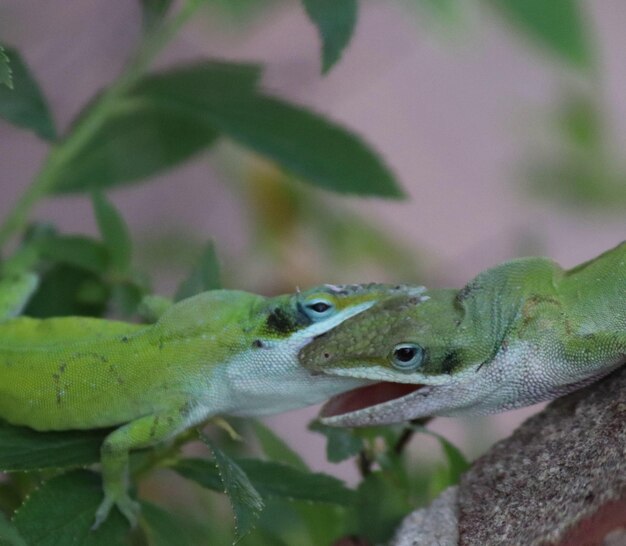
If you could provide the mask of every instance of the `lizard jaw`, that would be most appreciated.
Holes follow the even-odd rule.
[[[512,366],[508,358],[497,358],[492,362],[493,366],[482,370],[470,370],[465,377],[459,377],[456,381],[445,384],[398,384],[394,386],[388,382],[378,383],[356,389],[334,396],[322,409],[320,419],[323,424],[333,426],[354,427],[392,424],[423,417],[442,416],[453,417],[461,415],[484,415],[505,411],[554,399],[592,383],[613,370],[609,369],[577,381],[568,381],[569,376],[558,382],[547,382],[539,366],[540,376],[519,363],[519,355],[513,355],[518,366]],[[503,366],[510,375],[502,374]]]
[[[383,424],[379,419],[385,407],[389,405],[394,407],[403,406],[404,397],[412,398],[412,394],[420,390],[430,390],[427,386],[419,384],[384,382],[379,382],[351,390],[334,396],[321,408],[320,419],[323,424],[334,426],[366,426],[370,424]]]

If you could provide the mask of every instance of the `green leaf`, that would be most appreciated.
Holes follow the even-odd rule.
[[[271,461],[265,461],[254,459],[240,460],[241,467],[248,475],[252,482],[262,495],[304,500],[311,502],[318,502],[342,505],[350,505],[357,499],[354,491],[347,488],[341,480],[326,474],[305,472],[284,464]]]
[[[235,538],[237,542],[251,532],[264,506],[262,497],[252,484],[244,471],[231,459],[214,445],[205,435],[200,437],[213,453],[224,491],[227,495],[232,507],[235,519]]]
[[[591,59],[590,47],[587,38],[584,18],[579,0],[490,0],[493,5],[509,20],[527,33],[532,38],[566,60],[577,66],[585,66],[589,64]]]
[[[0,84],[6,85],[9,89],[13,89],[13,83],[12,72],[9,59],[3,46],[0,45]]]
[[[399,486],[390,480],[390,476],[382,472],[372,472],[359,484],[358,493],[357,515],[358,527],[358,535],[368,539],[373,543],[386,543],[390,538],[404,516],[413,508],[408,500],[402,493]]]
[[[0,422],[0,471],[11,472],[61,468],[91,464],[99,461],[101,444],[107,432],[96,431],[37,432],[29,428],[10,425],[4,422]]]
[[[21,504],[23,500],[21,493],[28,489],[27,481],[32,479],[35,477],[25,474],[16,474],[12,477],[9,477],[2,482],[0,482],[0,511],[5,514],[13,514],[15,511]],[[17,476],[17,480],[11,479]],[[0,532],[0,538],[3,536]],[[0,545],[3,543],[0,539]]]
[[[172,4],[172,0],[140,0],[142,11],[142,24],[144,31],[148,32],[158,26],[165,17]]]
[[[202,116],[217,129],[234,140],[275,161],[305,181],[339,193],[400,197],[402,193],[386,165],[358,136],[312,112],[275,98],[260,95],[240,96],[225,96],[219,101],[207,100],[197,108],[197,115]]]
[[[25,315],[40,318],[45,318],[59,316],[102,316],[106,308],[107,300],[109,296],[109,289],[103,282],[99,276],[84,269],[64,264],[56,264],[48,270],[43,276],[38,289],[32,297],[23,313]]]
[[[200,257],[187,279],[182,282],[177,291],[175,297],[175,301],[179,301],[186,298],[196,295],[204,291],[216,289],[220,288],[220,269],[213,242],[211,241],[206,244]]]
[[[314,421],[309,427],[310,430],[321,433],[326,436],[327,440],[326,452],[328,461],[338,463],[348,459],[356,455],[364,449],[364,444],[363,439],[355,435],[351,429],[344,429],[322,425],[319,421]]]
[[[356,23],[358,7],[357,0],[302,0],[309,17],[317,27],[322,41],[322,73],[326,73],[339,59],[344,49],[350,41]]]
[[[114,284],[111,288],[110,297],[110,306],[123,317],[129,317],[135,314],[142,302],[145,295],[145,287],[132,282],[122,282]]]
[[[200,107],[206,98],[217,98],[234,94],[248,96],[256,92],[262,72],[261,66],[249,63],[234,63],[211,60],[186,65],[170,70],[148,76],[141,81],[131,93],[131,97],[139,98],[168,97],[172,99],[171,106],[176,106],[177,101],[182,101],[186,103],[196,103]]]
[[[0,512],[0,546],[28,546],[26,542],[22,537],[19,532],[7,518],[4,513]]]
[[[305,472],[288,465],[271,461],[266,461],[255,459],[237,459],[236,464],[245,474],[258,492],[264,497],[275,497],[302,500],[340,505],[351,505],[356,499],[355,492],[347,488],[341,480],[325,474]],[[184,459],[176,464],[173,469],[185,477],[195,481],[204,487],[215,490],[221,490],[218,471],[214,462],[201,459]]]
[[[291,466],[302,471],[308,471],[308,467],[301,457],[284,442],[284,440],[274,433],[275,432],[258,420],[250,420],[257,438],[265,455],[271,460]]]
[[[135,183],[174,166],[213,143],[218,135],[214,129],[198,121],[190,112],[180,112],[163,105],[157,105],[141,99],[122,98],[102,126],[58,172],[52,191],[56,193],[79,192]]]
[[[55,263],[60,263],[70,265],[95,273],[101,273],[107,270],[109,261],[106,247],[98,241],[84,236],[71,236],[51,235],[38,241],[37,245],[40,256]]]
[[[337,538],[345,534],[349,526],[348,519],[352,514],[353,510],[352,506],[346,507],[330,504],[310,503],[303,501],[293,504],[301,520],[308,538],[310,546],[323,545],[335,545]]]
[[[460,450],[443,437],[430,431],[424,431],[437,438],[444,452],[447,461],[447,465],[438,465],[432,474],[429,486],[429,492],[430,498],[434,498],[447,488],[458,483],[462,473],[466,471],[470,466]]]
[[[8,57],[12,74],[12,88],[5,86],[0,86],[0,116],[14,125],[28,129],[33,131],[41,137],[48,140],[55,140],[56,132],[51,115],[42,93],[27,67],[15,49],[7,47],[1,57]]]
[[[451,482],[450,485],[458,483],[461,475],[469,469],[470,464],[459,449],[442,436],[437,435],[438,438],[446,457],[448,463]]]
[[[448,465],[438,465],[431,476],[429,487],[429,493],[431,498],[435,497],[449,486],[457,484],[459,482],[461,475],[469,469],[470,465],[460,450],[444,437],[420,425],[412,427],[418,432],[430,435],[438,440],[444,453]]]
[[[463,6],[459,0],[417,0],[416,7],[421,11],[420,15],[424,14],[431,18],[436,23],[443,25],[454,25],[459,23],[462,17],[461,13]]]
[[[137,181],[176,164],[213,142],[219,132],[276,161],[297,175],[312,183],[338,192],[397,197],[402,195],[386,165],[359,137],[311,112],[280,100],[262,95],[256,89],[259,73],[258,66],[208,62],[145,78],[125,97],[119,101],[108,119],[95,136],[86,142],[56,174],[52,189],[56,192],[83,191],[87,188],[103,188]]]
[[[92,201],[97,222],[100,231],[110,255],[112,265],[118,272],[127,272],[130,268],[132,246],[127,226],[124,220],[112,204],[101,192],[94,192]]]
[[[178,88],[180,94],[191,88],[197,94],[249,92],[256,86],[260,75],[260,68],[254,65],[214,62],[204,62],[190,65],[146,78],[126,96],[119,99],[103,124],[71,157],[58,171],[51,189],[56,193],[79,192],[131,184],[173,167],[214,143],[218,135],[214,127],[206,123],[193,108],[181,109],[175,101],[166,100],[154,101],[155,92],[166,93]]]
[[[42,546],[78,545],[83,546],[127,546],[126,537],[129,525],[117,510],[113,510],[105,522],[95,531],[91,530],[96,510],[103,498],[101,481],[96,474],[82,470],[56,477],[44,483],[42,487],[32,493],[17,512],[14,518],[14,523],[28,544]]]
[[[203,120],[207,125],[242,144],[272,159],[310,183],[338,192],[393,197],[400,197],[402,193],[386,165],[360,138],[349,131],[307,110],[257,92],[248,66],[248,73],[235,64],[230,71],[225,64],[220,75],[216,69],[211,80],[201,73],[196,77],[193,67],[147,78],[136,89],[136,95],[153,100],[164,106],[180,109],[197,121]]]
[[[141,514],[144,524],[149,546],[192,546],[194,542],[187,526],[176,517],[168,511],[153,504],[145,501],[141,503],[142,509]]]
[[[39,282],[39,278],[36,274],[27,272],[21,273],[15,274],[9,274],[5,276],[0,272],[0,321],[15,317],[19,315],[27,304],[33,294],[37,289]]]
[[[461,451],[444,437],[437,433],[432,431],[421,425],[416,425],[412,428],[417,432],[418,432],[430,435],[438,440],[446,457],[452,478],[455,480],[451,483],[457,483],[461,474],[465,472],[469,469],[470,465],[469,463]]]
[[[213,461],[193,458],[186,458],[177,462],[172,469],[184,477],[197,483],[203,487],[215,491],[225,493],[217,464]]]
[[[428,485],[428,499],[434,499],[446,489],[453,484],[450,478],[449,468],[443,464],[437,464],[431,472],[430,479]]]
[[[56,263],[72,265],[93,273],[101,273],[107,269],[109,261],[106,247],[100,242],[81,235],[53,235],[42,240],[39,244],[39,253],[41,257]]]
[[[293,502],[274,498],[270,498],[265,500],[265,506],[253,535],[247,537],[241,542],[250,546],[257,546],[261,544],[268,546],[287,546],[291,545],[306,546],[324,543],[313,543],[304,536],[306,530],[303,523]]]
[[[277,0],[238,0],[234,2],[231,0],[211,0],[211,13],[219,24],[224,25],[231,29],[237,29],[242,27],[246,23],[255,21],[259,17],[268,12],[278,4]]]

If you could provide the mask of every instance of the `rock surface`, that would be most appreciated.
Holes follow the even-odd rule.
[[[447,490],[427,508],[415,512],[405,519],[394,540],[394,546],[497,546],[501,545],[538,546],[605,546],[626,545],[626,398],[626,368],[622,368],[599,382],[550,404],[545,410],[529,419],[508,438],[494,445],[489,452],[477,460],[462,478],[458,487]]]

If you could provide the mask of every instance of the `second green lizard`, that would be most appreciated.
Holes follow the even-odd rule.
[[[322,415],[325,424],[356,426],[393,423],[421,417],[438,415],[451,416],[494,413],[552,399],[582,387],[609,373],[626,362],[626,242],[596,258],[566,272],[547,258],[524,258],[511,261],[483,272],[461,289],[439,289],[386,300],[314,340],[300,351],[300,361],[311,371],[333,377],[368,379],[377,383],[355,391],[339,394],[325,406]]]

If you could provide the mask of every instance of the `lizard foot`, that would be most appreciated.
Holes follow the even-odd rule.
[[[126,494],[116,499],[106,495],[96,511],[94,524],[92,525],[91,530],[96,530],[107,518],[113,506],[117,506],[120,511],[129,522],[131,527],[132,528],[136,527],[138,522],[138,518],[140,511],[140,505],[138,502],[134,501]]]

